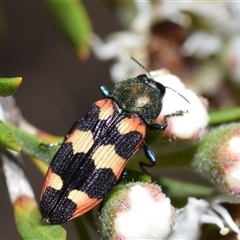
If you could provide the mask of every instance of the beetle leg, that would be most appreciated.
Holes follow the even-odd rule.
[[[143,142],[143,149],[146,156],[150,163],[140,162],[139,161],[139,165],[142,171],[148,175],[149,175],[149,174],[145,168],[146,167],[153,167],[156,163],[156,159],[154,153],[149,147],[146,143],[147,142]]]
[[[162,131],[166,129],[168,125],[167,118],[174,116],[181,116],[185,113],[188,113],[188,111],[187,111],[180,110],[166,115],[164,115],[164,123],[162,124],[157,123],[148,125],[149,129],[153,131]]]
[[[81,122],[85,119],[83,118],[81,118],[77,120],[71,127],[67,134],[65,135],[64,140],[64,141],[69,137],[71,132],[74,132],[72,131],[76,129],[76,128],[80,123]]]
[[[60,143],[51,143],[47,144],[43,143],[40,143],[40,148],[50,149],[56,147],[60,146],[62,143],[62,142]],[[70,134],[77,126],[80,122],[84,120],[84,118],[81,118],[77,120],[72,126],[68,132],[68,133],[66,136],[65,134],[64,141],[68,138]]]
[[[55,143],[41,143],[40,142],[39,147],[45,150],[46,149],[52,149],[52,148],[60,146],[62,143],[57,143],[59,142]]]
[[[45,160],[50,163],[50,162],[52,158],[53,152],[54,150],[54,154],[56,150],[53,149],[56,148],[60,146],[61,146],[62,143],[57,142],[55,143],[41,143],[40,142],[39,147],[42,151],[46,151],[46,158]]]

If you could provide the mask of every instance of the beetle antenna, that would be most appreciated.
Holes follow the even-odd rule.
[[[132,56],[129,57],[135,62],[142,68],[147,72],[148,76],[150,76],[152,78],[150,73],[148,69],[144,66]]]
[[[176,93],[180,96],[186,101],[190,104],[191,103],[187,100],[189,99],[187,99],[182,95],[172,88],[171,88],[167,86],[164,87],[170,89]]]

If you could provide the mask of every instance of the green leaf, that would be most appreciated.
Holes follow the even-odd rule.
[[[15,92],[18,88],[22,82],[22,78],[20,77],[16,77],[12,78],[0,78],[0,96],[6,97],[14,94]]]
[[[46,223],[42,221],[40,213],[36,204],[34,200],[29,197],[25,196],[22,196],[15,201],[13,206],[14,208],[15,222],[16,220],[17,229],[22,239],[27,240],[38,239],[42,239],[50,240],[55,239],[62,240],[66,239],[66,232],[64,228],[63,228],[59,225],[51,225]]]
[[[57,1],[47,0],[47,4],[57,24],[59,29],[63,34],[70,42],[75,50],[78,56],[82,59],[86,59],[89,55],[89,43],[88,45],[90,35],[92,32],[92,28],[90,20],[86,11],[81,1]]]
[[[58,145],[58,143],[52,145],[45,141],[44,141],[36,136],[28,133],[14,126],[11,126],[11,129],[18,138],[21,144],[22,150],[24,153],[31,157],[36,158],[43,161],[45,163],[49,164],[51,160],[57,149],[56,145]]]
[[[19,151],[21,150],[21,146],[19,141],[18,139],[10,128],[5,125],[1,120],[0,122],[0,144],[5,147],[15,151]]]

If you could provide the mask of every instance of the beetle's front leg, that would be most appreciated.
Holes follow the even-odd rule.
[[[188,113],[188,111],[181,110],[165,115],[164,116],[164,122],[163,124],[157,123],[152,124],[148,125],[148,128],[153,131],[162,131],[166,129],[168,125],[167,117],[168,118],[174,116],[183,116],[184,113]]]

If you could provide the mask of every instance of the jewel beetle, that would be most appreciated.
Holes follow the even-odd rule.
[[[153,166],[156,161],[153,153],[145,142],[146,128],[156,131],[163,131],[167,126],[167,117],[178,115],[182,115],[185,111],[179,111],[165,116],[163,124],[151,123],[157,118],[161,111],[162,107],[162,100],[165,94],[167,87],[155,81],[148,72],[133,78],[129,78],[115,84],[113,88],[109,90],[104,86],[99,87],[104,98],[92,104],[86,116],[78,121],[71,130],[55,155],[48,169],[42,189],[40,200],[40,211],[43,219],[52,224],[61,224],[79,216],[88,211],[102,201],[116,184],[123,173],[125,169],[125,165],[132,156],[142,146],[146,156],[150,163],[140,163],[141,169],[145,166]]]

